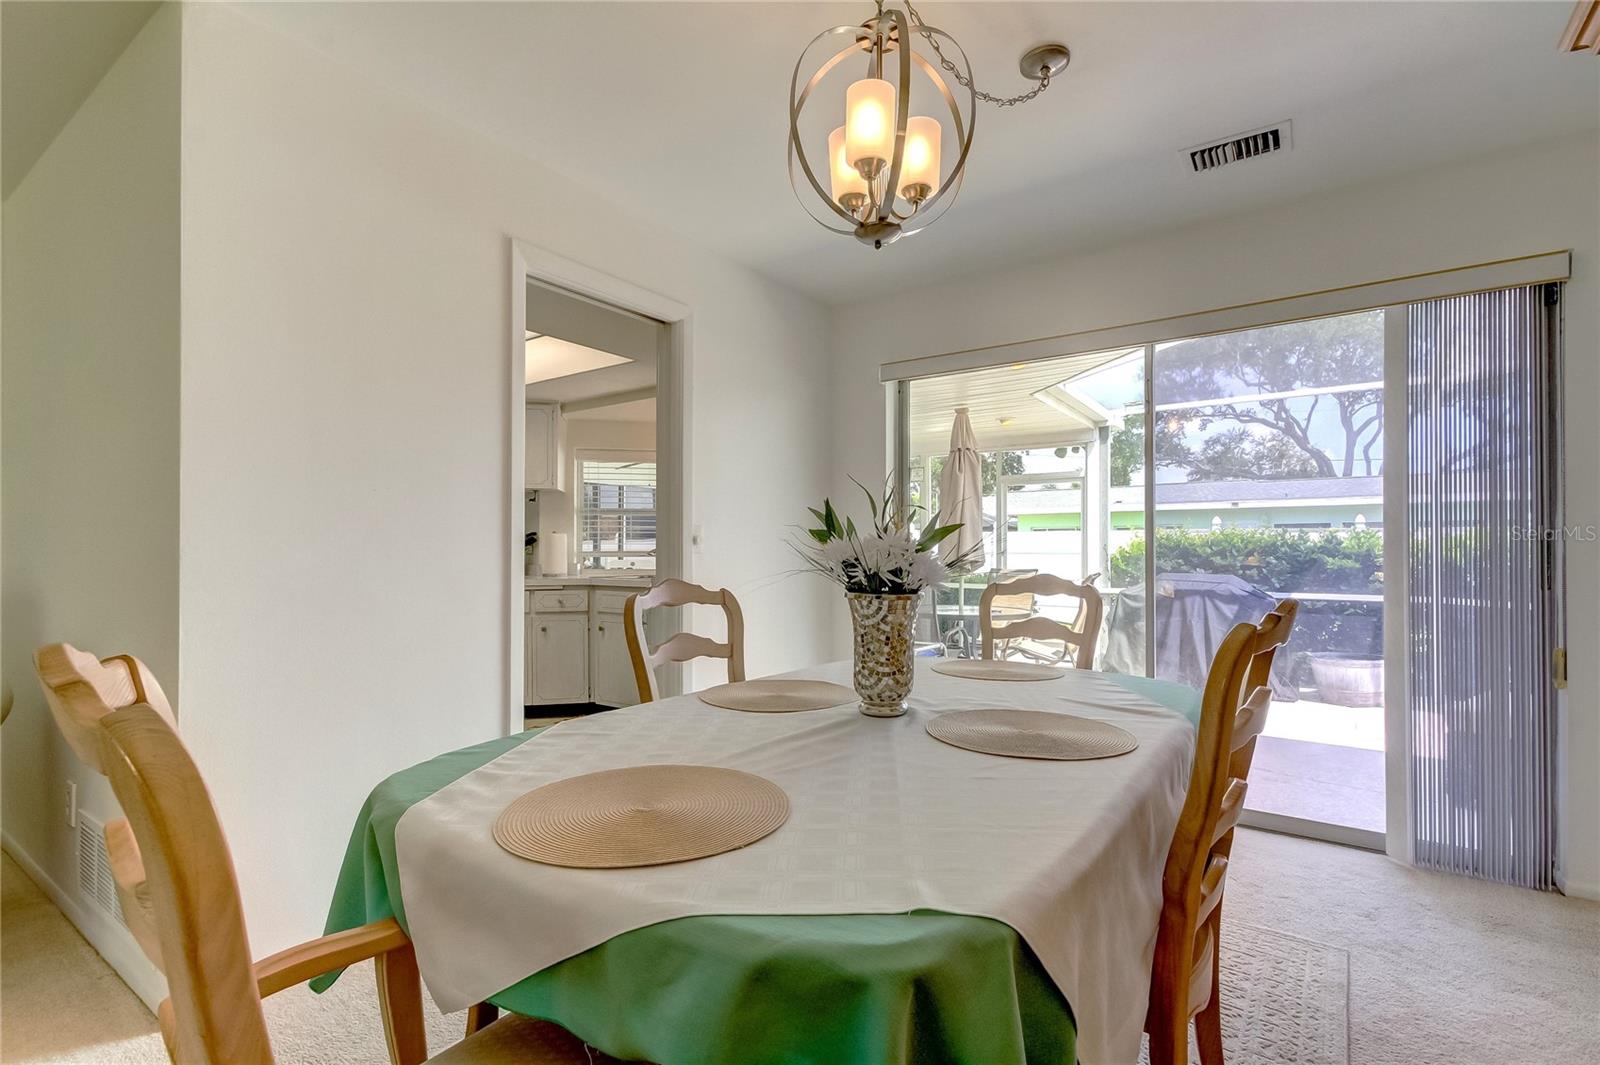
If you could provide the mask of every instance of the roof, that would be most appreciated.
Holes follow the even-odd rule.
[[[1338,499],[1381,499],[1383,492],[1382,477],[1363,477],[1304,478],[1277,480],[1249,480],[1158,483],[1155,492],[1157,504],[1195,502],[1279,502]],[[1137,502],[1142,498],[1142,487],[1131,495],[1130,501]],[[1113,488],[1113,502],[1120,501],[1121,491]]]
[[[1236,504],[1241,505],[1382,502],[1382,477],[1368,477],[1209,481],[1157,483],[1155,493],[1157,506],[1179,507],[1212,504]],[[1050,489],[1014,495],[1008,500],[1008,515],[1075,512],[1081,505],[1079,491]],[[1137,509],[1143,506],[1143,485],[1113,487],[1111,491],[1111,507],[1116,510]]]

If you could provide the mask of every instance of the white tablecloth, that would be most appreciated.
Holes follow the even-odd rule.
[[[1185,719],[1090,672],[1044,682],[977,681],[938,675],[920,660],[909,714],[897,719],[865,718],[853,703],[826,711],[752,715],[708,706],[691,695],[565,722],[411,806],[397,824],[396,846],[403,900],[423,977],[440,1008],[449,1012],[483,1000],[541,969],[644,925],[692,915],[890,913],[922,908],[994,918],[1014,928],[1032,948],[1073,1007],[1081,1060],[1089,1065],[1133,1062],[1137,1058],[1161,897],[1161,874],[1192,761],[1193,729]],[[650,763],[706,764],[740,769],[770,778],[789,794],[792,812],[786,825],[749,847],[703,860],[641,869],[575,870],[542,865],[506,854],[491,838],[491,824],[508,802],[534,787],[584,772]],[[1105,760],[1068,762],[1002,758],[950,747],[925,734],[928,716],[951,710],[992,706],[1057,710],[1117,723],[1140,739],[1136,752]],[[851,684],[847,662],[791,674]]]

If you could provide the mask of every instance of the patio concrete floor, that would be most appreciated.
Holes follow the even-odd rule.
[[[1252,764],[1246,808],[1383,833],[1385,826],[1383,707],[1351,708],[1301,699],[1294,702],[1274,700]]]

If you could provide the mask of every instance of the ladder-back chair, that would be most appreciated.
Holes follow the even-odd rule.
[[[1051,574],[1037,574],[1015,579],[991,583],[985,589],[980,600],[979,619],[983,659],[994,659],[996,640],[1006,641],[1024,638],[1063,641],[1063,660],[1072,651],[1076,668],[1092,670],[1095,647],[1103,615],[1103,601],[1098,591],[1090,585],[1077,583]],[[1069,596],[1079,600],[1079,614],[1072,625],[1037,615],[1004,624],[996,624],[991,612],[996,603],[1023,594],[1030,596]]]
[[[742,612],[736,597],[726,589],[713,590],[672,578],[658,583],[647,592],[630,596],[625,605],[625,633],[641,702],[655,701],[660,695],[654,669],[664,662],[682,662],[703,657],[726,659],[729,682],[743,681],[745,677]],[[693,604],[721,607],[726,617],[727,642],[720,643],[699,635],[683,632],[673,635],[654,648],[650,647],[646,631],[646,611],[659,607],[679,607]]]
[[[542,1065],[587,1065],[614,1060],[588,1051],[578,1039],[553,1023],[512,1015],[496,1021],[432,1059],[427,1058],[419,976],[411,941],[393,918],[315,939],[252,964],[234,865],[211,799],[195,764],[167,721],[149,706],[135,705],[106,714],[99,723],[101,761],[144,854],[170,995],[158,1012],[169,1055],[177,1065],[270,1065],[274,1060],[261,999],[332,970],[371,958],[375,961],[379,1003],[390,1057],[394,1065],[502,1065],[511,1061]]]
[[[1202,1065],[1223,1065],[1219,976],[1221,906],[1234,832],[1244,806],[1248,774],[1258,736],[1266,722],[1271,695],[1269,677],[1276,651],[1290,638],[1298,606],[1294,600],[1283,600],[1257,625],[1242,623],[1232,629],[1215,653],[1203,693],[1193,766],[1186,797],[1169,852],[1163,876],[1163,901],[1154,960],[1146,1028],[1150,1036],[1150,1065],[1188,1065],[1188,1022],[1193,1018]]]
[[[124,654],[103,659],[64,643],[41,646],[33,655],[35,670],[53,718],[72,750],[85,764],[104,775],[99,742],[99,720],[115,710],[135,704],[148,705],[172,727],[176,724],[169,702],[152,672],[135,656]],[[163,965],[140,851],[126,819],[119,818],[105,823],[104,830],[109,862],[124,920],[137,943],[158,969]]]

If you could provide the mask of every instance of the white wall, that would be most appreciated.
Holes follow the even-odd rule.
[[[440,752],[501,733],[506,695],[508,410],[509,240],[513,235],[691,306],[694,520],[712,534],[690,561],[692,578],[736,589],[748,615],[750,669],[761,673],[820,660],[827,651],[826,589],[801,580],[773,583],[791,565],[785,528],[826,485],[827,318],[818,307],[715,257],[530,161],[377,87],[231,8],[193,4],[184,12],[182,676],[186,737],[207,775],[234,846],[255,951],[262,953],[319,932],[349,828],[365,794],[388,773]],[[748,457],[755,440],[764,461],[753,472]]]
[[[103,655],[131,652],[149,663],[175,702],[179,699],[178,568],[179,475],[179,12],[167,7],[144,26],[3,206],[3,671],[18,700],[3,730],[3,825],[6,847],[33,871],[105,954],[138,953],[124,930],[83,908],[76,887],[75,837],[63,814],[66,780],[77,782],[80,808],[102,821],[120,816],[107,781],[78,761],[53,724],[33,672],[31,653],[40,644],[65,641]]]
[[[1565,302],[1568,524],[1600,525],[1600,381],[1600,162],[1600,144],[1592,135],[1347,189],[1261,211],[1162,233],[1104,249],[841,309],[834,317],[834,493],[847,494],[850,474],[872,484],[885,471],[886,406],[876,373],[881,362],[1110,326],[1539,252],[1572,248],[1573,271]],[[1570,680],[1565,709],[1565,882],[1568,891],[1600,898],[1600,698],[1600,544],[1578,541],[1568,547]],[[843,614],[835,617],[835,651],[847,646]]]

